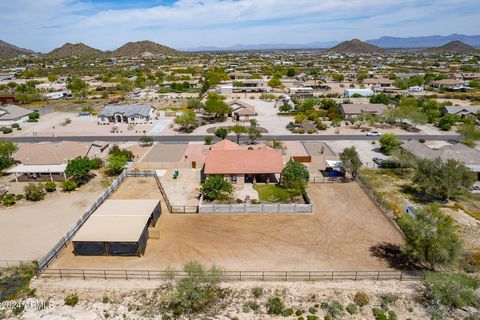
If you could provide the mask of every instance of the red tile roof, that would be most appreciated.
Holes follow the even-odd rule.
[[[232,142],[229,143],[236,145],[238,149],[223,149],[215,148],[219,142],[208,152],[205,161],[205,174],[255,174],[282,173],[283,165],[282,155],[280,151],[267,147],[251,150],[240,150],[238,145]],[[231,145],[227,142],[223,142],[229,140],[223,140],[222,145]]]

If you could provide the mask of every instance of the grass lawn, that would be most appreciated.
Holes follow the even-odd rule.
[[[260,202],[264,202],[277,203],[281,202],[290,201],[290,196],[289,192],[285,189],[278,186],[274,184],[254,184],[254,188],[258,193]]]

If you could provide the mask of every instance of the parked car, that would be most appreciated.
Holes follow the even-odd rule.
[[[371,132],[367,132],[367,136],[380,136],[381,134],[377,131],[369,131]]]
[[[384,160],[383,158],[375,157],[372,159],[374,163],[380,166],[381,166],[381,165]]]

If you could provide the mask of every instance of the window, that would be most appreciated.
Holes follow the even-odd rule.
[[[232,183],[236,183],[237,181],[237,175],[232,175],[231,174],[230,179]]]

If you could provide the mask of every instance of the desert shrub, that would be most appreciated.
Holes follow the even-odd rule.
[[[76,305],[78,303],[79,299],[77,294],[71,294],[66,297],[65,297],[64,301],[65,305],[72,306],[72,307]]]
[[[52,181],[51,181],[44,183],[44,187],[47,192],[54,192],[56,189],[56,183]]]
[[[307,320],[318,320],[319,319],[318,316],[314,315],[307,315]]]
[[[357,305],[353,303],[352,303],[348,305],[347,304],[346,311],[351,315],[353,315],[357,313],[357,309],[358,309]]]
[[[314,307],[310,307],[309,309],[309,313],[313,314],[317,313],[318,310]]]
[[[66,180],[64,180],[61,185],[63,191],[68,192],[70,192],[76,189],[77,188],[77,184],[74,180],[68,179]]]
[[[254,297],[257,298],[261,297],[263,294],[263,288],[261,287],[254,287],[256,288],[252,288],[251,292]]]
[[[14,194],[5,194],[2,198],[2,205],[7,206],[13,206],[16,202],[16,198]]]
[[[440,304],[452,308],[463,308],[469,306],[478,306],[480,301],[474,290],[479,289],[479,282],[476,278],[460,273],[443,273],[427,272],[425,276],[425,291],[424,295],[427,300],[433,304]]]
[[[102,300],[103,301],[101,302],[105,304],[110,302],[110,300],[108,296],[103,296]]]
[[[37,267],[33,264],[29,264],[13,268],[8,272],[0,273],[0,302],[8,300],[13,300],[22,298],[28,295],[32,291],[29,287],[30,280],[36,275],[37,271]]]
[[[316,131],[312,129],[311,129],[307,131],[308,134],[312,134],[316,133]]]
[[[213,267],[207,270],[198,262],[189,262],[184,266],[184,270],[186,276],[178,281],[175,288],[175,294],[169,304],[175,315],[175,310],[181,314],[184,313],[195,313],[208,311],[217,301],[220,296],[221,290],[218,286],[223,276],[222,271],[215,267]]]
[[[328,314],[324,316],[324,320],[333,320],[332,316],[329,314]]]
[[[282,316],[287,317],[289,317],[293,315],[294,314],[294,310],[292,308],[288,308],[284,310],[282,314]]]
[[[295,311],[295,315],[297,316],[301,316],[305,311],[302,309],[298,309]]]
[[[327,309],[328,314],[329,314],[335,319],[339,318],[342,314],[343,312],[343,308],[342,304],[338,301],[336,300],[334,300],[330,302]]]
[[[268,315],[282,315],[285,306],[281,298],[279,297],[273,297],[269,298],[266,305]]]
[[[390,304],[398,300],[398,296],[395,295],[391,293],[381,294],[381,308],[386,311],[387,311]]]
[[[24,188],[25,194],[25,198],[30,201],[39,201],[44,199],[43,186],[42,184],[38,184],[30,183]]]
[[[6,134],[11,133],[13,131],[12,128],[10,128],[4,127],[6,128],[2,128],[3,133]]]
[[[252,301],[249,301],[244,304],[244,308],[246,309],[255,311],[259,309],[260,305],[255,301],[251,300]]]
[[[368,295],[364,292],[363,291],[359,291],[357,292],[356,292],[353,301],[354,299],[354,303],[360,307],[361,307],[365,306],[369,304],[369,299]]]
[[[212,139],[212,136],[205,136],[204,139],[204,141],[206,145],[211,145],[213,137]]]
[[[17,123],[13,123],[11,126],[11,128],[19,128],[20,125]]]
[[[15,197],[16,201],[19,201],[24,199],[26,197],[22,194],[16,194]]]

